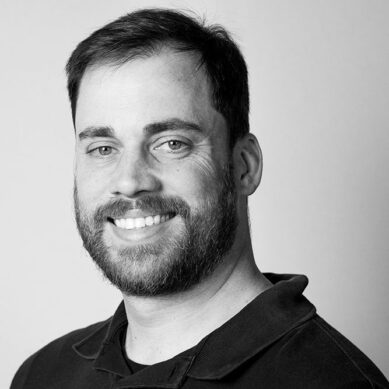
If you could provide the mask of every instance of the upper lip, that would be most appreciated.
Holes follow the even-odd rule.
[[[134,218],[145,218],[149,216],[163,215],[168,213],[170,212],[164,211],[154,211],[150,210],[132,209],[133,210],[129,210],[123,214],[118,217],[116,216],[112,216],[112,219],[117,219],[115,220],[121,219]]]

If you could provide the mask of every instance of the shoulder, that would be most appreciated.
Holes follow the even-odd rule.
[[[320,387],[319,382],[324,387],[345,388],[389,388],[388,382],[380,371],[370,359],[351,342],[319,316],[315,315],[312,319],[285,335],[279,350],[282,350],[278,359],[279,365],[286,377],[296,376],[303,377],[309,387]]]
[[[54,340],[36,352],[24,361],[16,373],[11,384],[11,389],[17,389],[27,387],[33,388],[35,386],[26,386],[27,382],[33,382],[37,379],[42,380],[46,379],[52,375],[62,371],[61,367],[66,366],[66,370],[71,371],[73,365],[79,364],[82,359],[77,357],[77,351],[74,346],[85,339],[94,336],[102,343],[111,319],[108,319],[71,332]]]

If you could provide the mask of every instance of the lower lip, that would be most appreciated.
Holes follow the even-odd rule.
[[[142,228],[126,229],[118,227],[114,223],[108,222],[108,226],[111,231],[115,237],[122,241],[125,241],[127,244],[130,243],[136,244],[143,243],[148,240],[153,240],[160,237],[163,233],[167,231],[176,218],[175,216],[170,219],[164,222],[159,224],[155,224],[151,226],[146,226]]]

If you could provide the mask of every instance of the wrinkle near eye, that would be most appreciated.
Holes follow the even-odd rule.
[[[190,157],[190,162],[192,162],[196,167],[199,171],[200,173],[208,178],[213,179],[216,177],[217,167],[216,167],[213,159],[212,159],[211,155],[206,155],[208,156],[202,156],[201,158],[193,156]]]

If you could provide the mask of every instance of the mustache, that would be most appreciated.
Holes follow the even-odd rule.
[[[134,209],[139,209],[154,214],[162,214],[171,213],[182,216],[184,218],[189,218],[190,214],[190,207],[185,201],[178,197],[165,196],[146,195],[138,199],[133,200],[125,199],[114,199],[97,208],[94,215],[94,221],[97,223],[101,223],[105,221],[109,218],[116,219],[120,218],[127,212]]]

